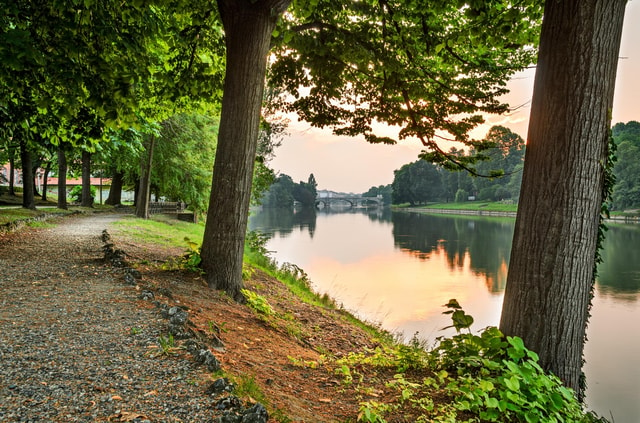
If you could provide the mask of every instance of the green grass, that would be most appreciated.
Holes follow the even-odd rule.
[[[185,240],[186,237],[200,244],[204,233],[204,224],[196,224],[180,221],[168,215],[153,215],[151,219],[147,220],[136,218],[132,216],[128,216],[114,223],[117,228],[119,233],[138,241],[157,244],[168,247],[187,247]]]
[[[485,202],[475,201],[473,202],[451,203],[435,203],[424,206],[420,206],[417,208],[436,209],[459,210],[475,210],[486,211],[509,212],[517,212],[517,204],[510,204],[498,202]]]
[[[68,214],[72,213],[72,210],[64,210],[56,208],[52,208],[33,210],[21,208],[10,208],[0,207],[0,226],[14,221],[32,218],[39,216],[45,213]]]

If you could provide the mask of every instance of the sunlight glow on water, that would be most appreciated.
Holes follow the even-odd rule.
[[[466,312],[474,317],[473,331],[498,325],[506,281],[513,225],[513,220],[448,217],[407,213],[347,213],[319,213],[311,218],[294,215],[268,219],[260,215],[252,217],[251,229],[273,234],[267,246],[278,263],[291,262],[301,267],[309,276],[316,291],[322,294],[327,293],[345,308],[365,320],[379,323],[386,329],[409,339],[417,332],[419,337],[432,345],[436,337],[454,334],[453,330],[441,331],[450,324],[450,317],[442,314],[449,299],[456,298]],[[599,275],[585,349],[588,406],[604,417],[614,417],[616,423],[634,423],[640,420],[640,283],[640,226],[610,228],[603,253],[604,262],[599,268]]]

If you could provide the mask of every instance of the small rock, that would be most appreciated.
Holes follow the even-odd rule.
[[[266,423],[268,420],[268,413],[265,407],[262,404],[258,403],[242,412],[243,416],[241,422],[244,423]]]
[[[143,290],[139,296],[139,299],[150,301],[154,299],[155,297],[153,292],[148,290]]]

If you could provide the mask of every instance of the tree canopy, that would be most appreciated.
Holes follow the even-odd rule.
[[[444,151],[437,142],[442,139],[452,139],[481,152],[484,144],[469,137],[469,131],[484,121],[481,113],[504,113],[510,107],[498,99],[508,91],[505,87],[510,75],[534,63],[541,10],[540,1],[491,1],[487,2],[441,1],[369,1],[353,2],[315,1],[305,5],[298,1],[285,17],[281,29],[274,34],[279,44],[275,51],[277,58],[271,69],[271,82],[292,95],[292,100],[286,102],[287,107],[315,126],[333,128],[334,133],[342,135],[362,135],[371,143],[394,143],[398,140],[411,137],[418,138],[425,147],[423,156],[430,161],[453,167],[470,167],[476,156],[459,157]],[[398,136],[393,138],[376,135],[378,122],[399,128]]]

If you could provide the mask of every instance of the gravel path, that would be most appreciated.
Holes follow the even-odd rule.
[[[101,233],[118,215],[96,214],[89,217],[64,218],[53,228],[23,231],[0,238],[0,422],[213,422],[214,399],[206,395],[206,369],[187,358],[161,355],[158,346],[159,337],[167,333],[167,322],[155,306],[140,304],[135,288],[124,285],[122,270],[113,268],[103,260]]]

